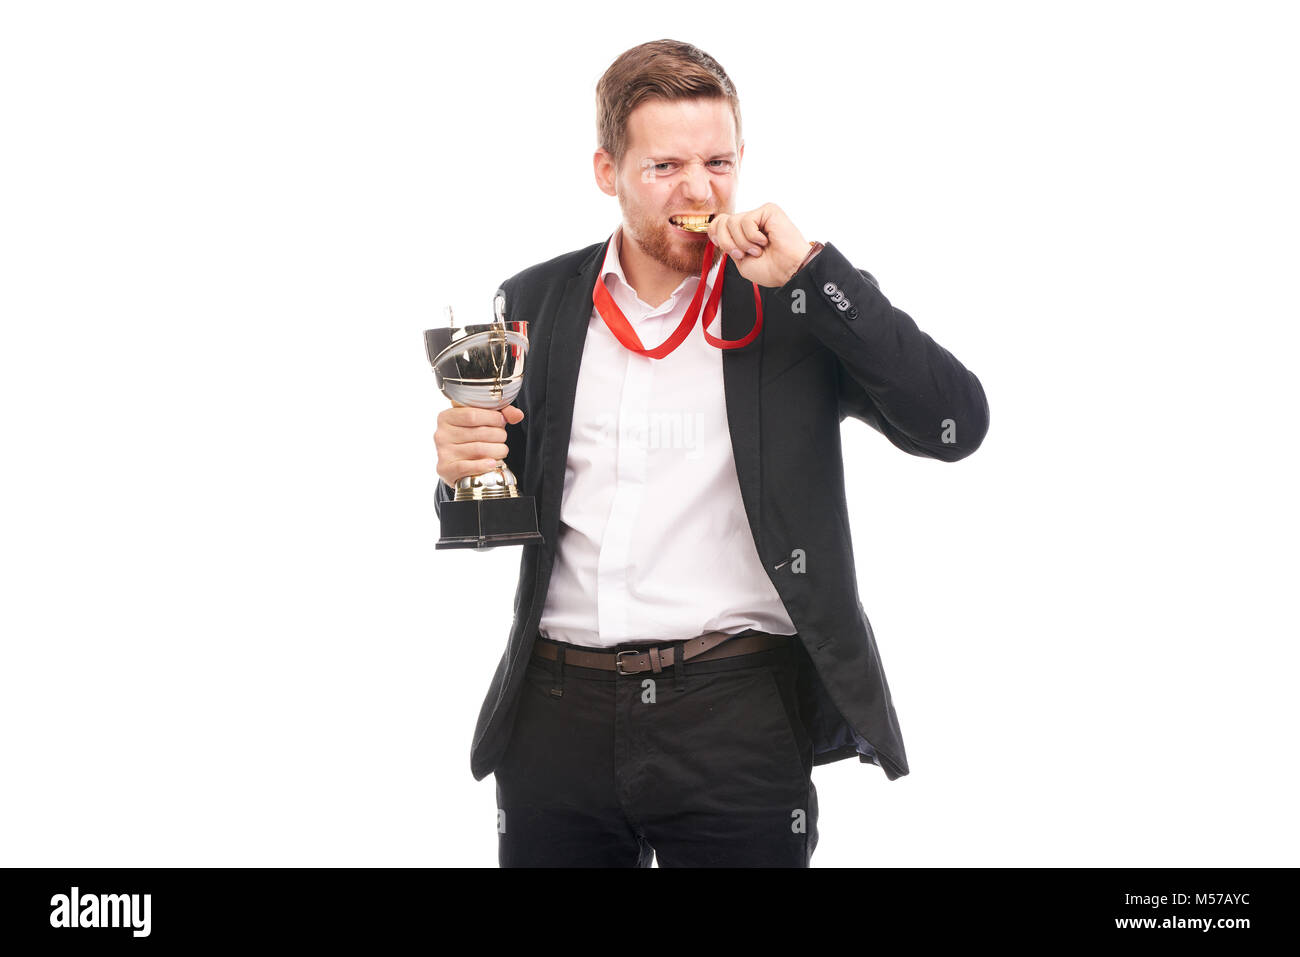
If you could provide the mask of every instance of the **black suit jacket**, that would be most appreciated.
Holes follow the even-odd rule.
[[[752,344],[723,352],[725,400],[739,486],[759,557],[795,626],[810,663],[800,695],[801,718],[814,740],[815,765],[851,757],[880,766],[890,781],[909,772],[901,733],[872,629],[858,596],[840,443],[840,424],[847,416],[862,420],[908,453],[952,462],[975,452],[988,430],[989,408],[980,380],[887,300],[869,273],[856,268],[830,243],[782,288],[761,287],[765,326]],[[578,374],[593,304],[592,293],[608,240],[527,268],[501,284],[508,320],[527,320],[530,347],[517,406],[527,413],[520,425],[507,425],[508,465],[519,479],[521,494],[536,496],[543,545],[523,545],[511,633],[480,712],[471,752],[471,773],[480,780],[493,771],[507,748],[520,686],[536,634],[560,536],[560,512]],[[750,331],[754,317],[752,286],[727,258],[722,299],[721,336],[734,341]],[[435,510],[452,495],[439,479]],[[870,495],[859,479],[856,494]]]

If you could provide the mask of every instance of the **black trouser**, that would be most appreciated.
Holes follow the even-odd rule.
[[[796,654],[797,636],[788,636],[790,642],[776,649],[628,675],[562,663],[562,652],[575,646],[552,641],[560,653],[554,662],[530,658],[507,751],[496,771],[500,866],[648,867],[656,854],[660,866],[807,866],[817,841],[817,798],[811,779],[812,743],[798,715],[796,682],[802,656]],[[644,650],[647,644],[619,646]]]

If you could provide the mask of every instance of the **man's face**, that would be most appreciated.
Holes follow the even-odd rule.
[[[724,98],[671,101],[653,100],[642,103],[628,116],[627,149],[616,173],[608,154],[598,150],[596,168],[598,183],[604,192],[618,197],[624,218],[623,233],[649,257],[678,273],[699,274],[708,235],[684,230],[669,221],[674,215],[733,213],[733,196],[744,146],[737,143],[734,115]]]

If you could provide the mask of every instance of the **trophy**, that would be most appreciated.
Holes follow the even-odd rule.
[[[449,307],[448,311],[449,327],[424,331],[426,352],[434,372],[436,384],[446,397],[464,406],[500,410],[511,404],[521,390],[525,358],[528,348],[526,321],[507,322],[504,315],[504,298],[499,292],[494,303],[495,322],[457,327]],[[467,476],[456,481],[454,499],[442,503],[440,515],[441,535],[436,548],[483,548],[501,545],[541,543],[545,540],[539,532],[534,497],[519,495],[517,478],[501,459],[494,468],[483,474]]]

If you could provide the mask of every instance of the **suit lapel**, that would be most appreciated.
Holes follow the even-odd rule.
[[[729,428],[740,491],[760,559],[764,556],[760,530],[761,479],[759,438],[760,430],[760,360],[766,336],[761,330],[755,340],[743,348],[723,350],[724,385]],[[729,341],[743,338],[752,329],[755,318],[753,285],[740,274],[731,258],[726,257],[722,298],[721,337]]]

